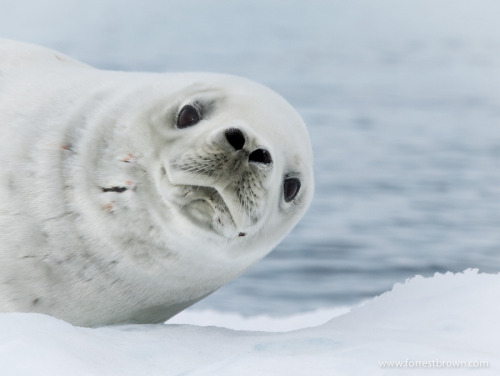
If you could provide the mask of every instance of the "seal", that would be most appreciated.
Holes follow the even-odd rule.
[[[249,80],[228,75],[204,73],[142,73],[99,70],[49,49],[7,40],[0,40],[0,312],[37,312],[51,315],[82,327],[122,323],[155,323],[164,321],[232,280],[271,251],[297,223],[309,206],[313,193],[312,151],[306,126],[293,108],[272,90]]]

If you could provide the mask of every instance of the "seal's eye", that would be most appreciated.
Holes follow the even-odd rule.
[[[295,198],[299,191],[301,186],[300,180],[296,178],[286,178],[284,181],[284,199],[287,203],[291,201]]]
[[[191,105],[187,105],[182,108],[177,118],[177,127],[180,129],[189,127],[193,125],[194,125],[200,121],[200,115],[197,109]]]

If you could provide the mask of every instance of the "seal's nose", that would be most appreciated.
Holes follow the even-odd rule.
[[[242,131],[236,128],[231,128],[225,131],[225,136],[230,145],[236,150],[241,150],[245,144],[245,137]]]
[[[230,128],[225,131],[224,134],[229,144],[237,151],[242,150],[245,145],[246,141],[245,135],[240,129],[236,128]],[[272,159],[271,155],[267,149],[263,148],[257,148],[249,154],[248,159],[249,162],[253,163],[272,164]]]

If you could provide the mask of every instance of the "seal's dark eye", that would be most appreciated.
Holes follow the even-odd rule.
[[[284,199],[287,203],[291,201],[295,198],[299,191],[301,186],[300,180],[296,178],[286,178],[284,181]]]
[[[187,105],[182,108],[177,118],[177,127],[181,129],[184,128],[190,127],[190,126],[194,125],[200,121],[200,115],[197,109],[191,105]]]

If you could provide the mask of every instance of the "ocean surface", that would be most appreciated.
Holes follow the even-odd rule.
[[[316,195],[310,210],[289,236],[270,255],[234,281],[191,308],[252,315],[289,316],[300,312],[354,305],[390,289],[395,284],[413,276],[475,268],[487,272],[500,272],[500,21],[500,3],[495,0],[409,0],[253,1],[73,0],[0,0],[0,36],[45,45],[101,68],[150,71],[213,71],[241,75],[268,85],[290,101],[308,124],[315,155]]]

